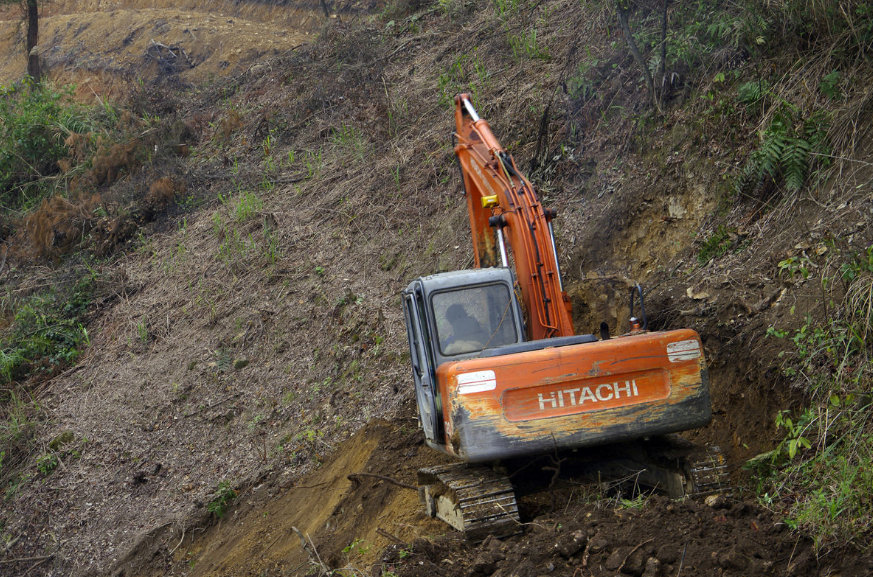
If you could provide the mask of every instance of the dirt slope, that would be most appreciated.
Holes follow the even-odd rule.
[[[249,68],[268,56],[274,56],[292,50],[316,34],[326,18],[320,6],[303,3],[279,6],[261,3],[104,2],[50,2],[41,7],[39,48],[41,58],[55,83],[80,83],[79,93],[90,98],[93,94],[121,98],[137,82],[165,81],[200,84],[221,76]],[[8,56],[0,63],[0,82],[7,83],[19,79],[24,72],[24,26],[16,7],[6,6],[0,13],[0,51]]]
[[[559,210],[559,250],[580,331],[590,332],[604,319],[615,330],[625,325],[627,285],[638,281],[647,285],[651,328],[690,326],[702,333],[711,367],[715,421],[689,438],[723,446],[734,464],[773,446],[775,412],[790,405],[795,395],[779,379],[762,333],[791,306],[815,311],[814,285],[785,283],[773,274],[785,253],[827,237],[855,245],[873,242],[865,227],[870,214],[869,172],[855,171],[828,197],[829,213],[812,201],[757,219],[758,205],[739,202],[736,210],[749,214],[746,251],[697,268],[694,234],[703,235],[723,191],[725,166],[738,164],[744,145],[708,145],[690,133],[696,110],[677,108],[646,143],[635,139],[633,118],[593,109],[560,89],[566,73],[580,61],[579,36],[599,39],[591,50],[608,53],[610,15],[583,13],[579,3],[557,0],[534,5],[516,25],[536,23],[551,59],[516,59],[490,3],[434,6],[403,2],[376,19],[343,17],[373,7],[350,4],[320,30],[318,41],[298,46],[319,25],[318,9],[256,3],[174,6],[120,4],[112,16],[101,3],[48,4],[42,37],[54,39],[41,52],[55,78],[86,78],[116,94],[133,78],[136,113],[184,123],[192,133],[190,157],[143,165],[103,194],[113,215],[129,209],[158,177],[171,176],[187,186],[166,211],[141,227],[116,256],[95,263],[102,288],[89,325],[90,347],[76,366],[37,388],[44,417],[35,433],[42,448],[66,438],[59,468],[49,476],[32,471],[2,504],[7,560],[42,557],[30,575],[304,575],[324,567],[381,575],[616,575],[866,575],[871,571],[870,555],[815,554],[812,543],[743,498],[675,504],[656,497],[624,503],[620,493],[566,479],[549,495],[531,495],[523,500],[525,535],[472,547],[420,513],[416,492],[369,476],[348,480],[350,473],[373,473],[411,484],[417,467],[440,459],[422,445],[416,424],[398,292],[416,275],[470,266],[466,214],[450,147],[451,111],[441,100],[455,90],[476,89],[482,114],[520,161],[533,159],[545,117],[548,166],[534,174],[545,203]],[[622,70],[604,90],[617,107],[634,111],[645,106],[629,59],[612,54],[600,65]],[[54,270],[20,262],[3,279],[22,294],[55,281]],[[197,66],[163,71],[149,55],[151,40],[184,50]],[[212,513],[223,483],[239,492],[221,518]],[[19,575],[30,565],[5,564],[0,574]],[[13,22],[0,37],[20,46]],[[307,553],[291,526],[312,539]],[[7,58],[2,73],[14,78],[16,64]]]

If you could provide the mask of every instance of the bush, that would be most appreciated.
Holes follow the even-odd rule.
[[[786,339],[794,344],[784,354],[783,373],[807,390],[811,405],[792,419],[784,410],[776,416],[776,425],[785,437],[774,450],[750,461],[757,481],[756,490],[764,504],[783,514],[788,525],[812,538],[819,552],[848,543],[862,550],[873,546],[873,498],[870,493],[873,480],[873,355],[869,338],[873,321],[873,245],[860,253],[848,255],[840,268],[840,279],[821,279],[823,291],[844,282],[845,294],[841,304],[822,322],[816,323],[810,318],[790,337],[788,331],[770,330],[768,336]],[[779,266],[791,274],[807,274],[802,263],[789,259]]]
[[[63,298],[55,292],[31,296],[17,308],[10,331],[0,339],[0,384],[5,384],[26,377],[35,370],[55,371],[74,362],[80,353],[81,345],[88,343],[88,335],[80,320],[90,303],[94,279],[93,275],[84,277]]]
[[[67,148],[64,143],[67,133],[86,131],[86,120],[85,109],[72,101],[72,86],[56,89],[48,85],[40,85],[31,90],[26,86],[0,86],[0,210],[6,211],[35,206],[45,195],[36,184],[39,179],[59,172],[58,161],[67,155]]]

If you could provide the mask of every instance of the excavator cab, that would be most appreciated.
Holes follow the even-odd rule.
[[[511,292],[504,283],[491,283],[480,285],[459,287],[453,290],[445,290],[434,293],[431,298],[437,332],[437,340],[441,354],[447,357],[478,352],[488,347],[494,347],[517,342],[518,338],[514,320]]]
[[[442,395],[436,380],[437,368],[447,362],[475,358],[483,355],[485,351],[523,342],[524,336],[520,307],[514,293],[512,272],[506,268],[490,268],[439,274],[416,279],[403,292],[404,308],[420,421],[429,444],[443,451],[437,445],[445,445],[442,412]]]

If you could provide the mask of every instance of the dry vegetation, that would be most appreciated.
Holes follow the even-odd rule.
[[[404,477],[431,457],[419,452],[398,293],[415,276],[471,265],[466,215],[451,147],[450,98],[460,90],[472,92],[478,110],[531,176],[546,204],[557,209],[560,256],[579,331],[591,332],[602,320],[623,329],[628,281],[644,282],[651,327],[695,327],[704,338],[713,386],[714,424],[690,436],[728,449],[739,487],[727,514],[655,501],[623,538],[608,516],[629,495],[583,495],[568,485],[567,509],[554,528],[592,512],[609,538],[600,551],[628,561],[654,521],[673,513],[687,531],[699,529],[718,543],[720,522],[737,531],[769,522],[768,547],[727,543],[717,555],[689,540],[697,574],[762,574],[833,569],[859,576],[870,568],[870,441],[871,211],[871,33],[869,3],[848,1],[845,19],[812,2],[787,2],[783,27],[770,3],[745,2],[749,14],[704,3],[671,6],[669,43],[656,113],[637,68],[616,28],[612,4],[557,0],[539,3],[438,1],[398,2],[351,18],[355,5],[339,6],[340,18],[319,19],[315,41],[237,64],[214,46],[197,59],[228,58],[225,75],[191,86],[198,68],[153,73],[154,59],[110,68],[104,61],[117,42],[110,36],[89,63],[47,59],[49,73],[102,74],[105,87],[127,86],[128,98],[57,118],[51,136],[65,144],[53,168],[19,179],[0,223],[0,328],[3,332],[0,529],[7,557],[0,573],[63,574],[302,574],[313,569],[289,528],[265,512],[306,522],[329,566],[375,562],[380,549],[436,531],[414,509],[414,501],[381,487],[345,483],[344,475],[361,470]],[[493,556],[489,572],[506,575],[522,566],[522,550],[553,538],[539,518],[529,539],[475,549],[425,539],[383,557],[396,574],[423,574],[398,551],[412,552],[435,575],[444,555],[469,574],[485,572],[475,559]],[[629,20],[646,55],[656,60],[660,35],[658,5],[640,2]],[[285,7],[242,4],[235,17],[275,18]],[[676,574],[678,556],[646,545],[645,554]],[[86,18],[78,3],[59,4],[51,18]],[[569,553],[558,560],[557,574],[577,574]],[[393,424],[373,424],[351,443],[340,444],[378,417]],[[142,70],[147,83],[117,84]],[[319,502],[305,491],[324,485]],[[530,518],[547,509],[533,503]]]

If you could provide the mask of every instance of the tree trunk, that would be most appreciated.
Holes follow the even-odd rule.
[[[659,74],[662,80],[662,88],[663,86],[663,80],[665,75],[666,55],[667,24],[668,24],[667,14],[668,6],[668,0],[663,0],[662,30],[661,43],[661,60]]]
[[[631,53],[634,59],[642,70],[651,101],[660,112],[660,107],[655,92],[652,76],[641,53],[638,48],[629,28],[628,16],[630,7],[629,0],[618,0],[616,4],[618,15],[620,25]]]
[[[27,66],[27,74],[33,79],[35,84],[39,83],[41,79],[41,73],[38,53],[36,49],[38,44],[38,7],[37,0],[26,0],[27,16],[27,28],[26,49],[28,57]]]
[[[658,97],[660,105],[663,109],[664,96],[666,91],[666,79],[665,75],[666,67],[667,28],[668,21],[667,18],[668,0],[663,0],[662,30],[661,43],[661,54],[659,72],[658,76],[660,80],[660,87],[658,91]]]

